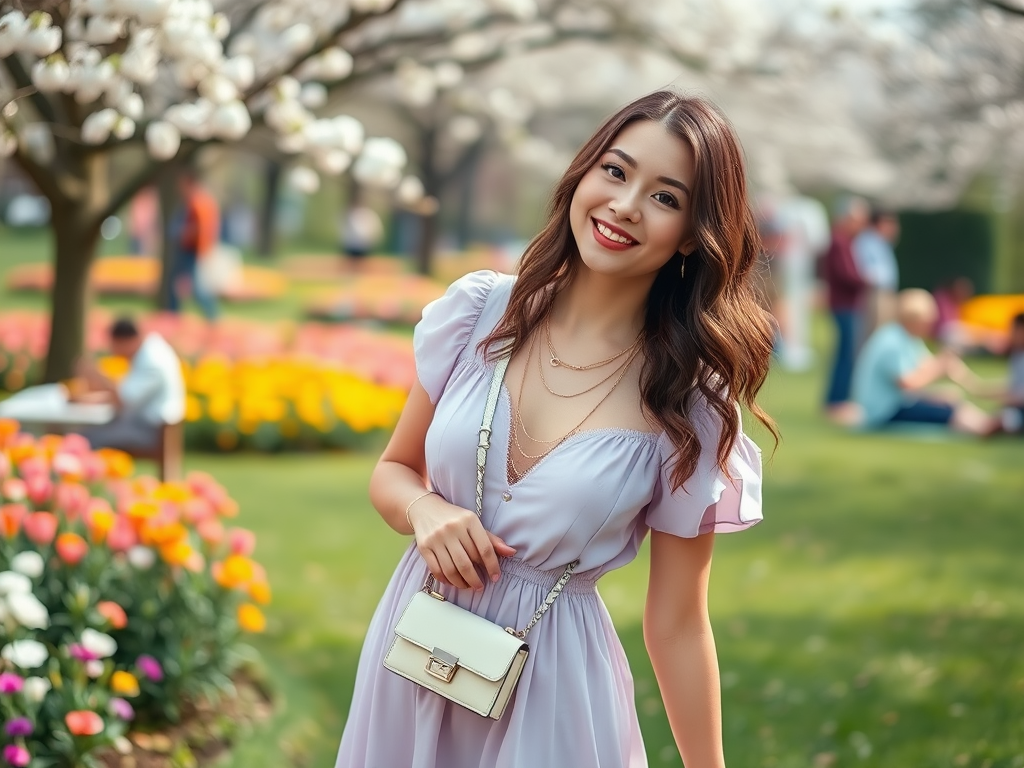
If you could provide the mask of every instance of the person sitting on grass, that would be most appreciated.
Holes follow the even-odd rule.
[[[1008,351],[1009,365],[1009,382],[1004,396],[1001,423],[1001,430],[1008,433],[1024,434],[1024,312],[1014,316],[1011,326]]]
[[[897,320],[882,326],[867,341],[855,366],[852,395],[862,410],[862,425],[869,428],[881,428],[900,423],[925,423],[945,425],[956,431],[979,435],[990,434],[996,426],[995,419],[963,398],[962,391],[938,393],[928,388],[947,379],[969,394],[988,395],[986,386],[955,353],[947,349],[935,355],[930,353],[924,342],[935,326],[937,311],[935,299],[921,288],[901,291],[897,299]]]
[[[185,407],[185,388],[179,359],[169,344],[157,333],[149,333],[143,338],[132,319],[122,318],[114,322],[109,330],[111,352],[128,360],[131,368],[119,384],[104,375],[89,361],[79,361],[77,374],[84,386],[80,391],[73,390],[72,399],[82,402],[108,402],[114,406],[116,414],[112,422],[83,429],[82,433],[94,448],[109,447],[130,451],[155,449],[159,441],[163,424],[177,424],[183,419]]]

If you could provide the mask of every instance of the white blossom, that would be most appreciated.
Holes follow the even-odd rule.
[[[57,55],[36,61],[32,68],[32,81],[41,92],[61,91],[65,88],[70,78],[70,69],[63,56]]]
[[[48,649],[40,642],[29,639],[23,639],[9,643],[0,652],[0,656],[15,666],[24,669],[33,669],[42,666],[49,657]]]
[[[136,127],[135,121],[126,116],[119,116],[114,125],[112,132],[117,139],[126,140],[130,138],[134,135]]]
[[[30,579],[26,574],[12,570],[0,572],[0,596],[8,596],[16,594],[31,594],[32,590],[32,585]]]
[[[358,181],[369,186],[391,189],[398,185],[402,177],[402,169],[406,163],[407,157],[404,148],[394,140],[386,137],[374,137],[367,140],[353,167],[353,174]]]
[[[45,562],[40,554],[32,550],[28,550],[16,554],[11,560],[11,569],[16,572],[30,578],[36,578],[42,575],[45,566]]]
[[[12,10],[0,17],[0,58],[5,58],[13,53],[21,47],[28,29],[28,25],[23,13],[18,10]]]
[[[48,12],[35,11],[27,18],[27,27],[21,45],[22,49],[39,57],[49,56],[59,49],[62,41],[62,33],[60,28],[52,26],[52,18]]]
[[[167,15],[175,0],[135,0],[132,4],[133,10],[140,23],[147,26],[153,26],[159,24]]]
[[[349,76],[353,69],[354,62],[352,57],[349,53],[338,47],[329,47],[318,57],[319,77],[325,80],[340,80]]]
[[[464,144],[468,144],[474,142],[482,135],[483,129],[479,120],[471,115],[461,114],[453,117],[449,122],[447,126],[447,130],[450,136],[457,142]]]
[[[105,108],[89,115],[83,122],[81,130],[82,141],[88,144],[101,144],[107,141],[119,118],[117,111],[112,108]]]
[[[32,593],[13,593],[7,595],[5,599],[9,614],[17,624],[30,629],[47,629],[49,625],[49,615],[45,606]]]
[[[91,16],[86,23],[82,39],[93,45],[103,45],[113,43],[124,35],[124,20],[101,16]]]
[[[198,90],[201,95],[216,104],[223,104],[238,98],[238,90],[233,81],[227,77],[221,74],[210,74],[204,78],[199,84]]]
[[[311,109],[315,109],[323,106],[327,103],[328,97],[328,92],[326,87],[320,83],[307,83],[302,86],[299,99],[303,106]]]
[[[181,138],[178,128],[166,121],[154,121],[146,127],[145,137],[149,155],[160,162],[175,157],[180,146]]]
[[[222,13],[215,13],[210,20],[210,27],[212,35],[218,40],[223,40],[228,37],[231,27],[228,17]]]
[[[305,166],[297,166],[290,170],[288,177],[289,184],[296,190],[305,194],[313,194],[319,189],[320,183],[319,177],[314,170]]]
[[[82,631],[80,640],[82,647],[98,658],[106,658],[113,655],[117,649],[117,643],[112,637],[91,628],[87,628]]]
[[[335,176],[341,174],[351,166],[352,158],[348,153],[340,149],[329,149],[318,152],[314,156],[314,160],[319,170],[326,175]]]
[[[352,155],[356,155],[361,151],[365,137],[365,133],[362,123],[355,118],[347,115],[338,115],[331,120],[338,137],[338,147]]]
[[[250,115],[242,101],[234,100],[218,106],[213,113],[210,119],[210,126],[212,134],[226,140],[235,141],[244,137],[251,130],[252,123]]]
[[[52,686],[49,680],[43,677],[33,676],[25,678],[22,693],[27,700],[32,703],[39,703],[43,701],[47,693]]]
[[[226,77],[239,89],[247,89],[253,84],[255,77],[255,69],[253,61],[251,57],[247,55],[238,55],[226,60],[221,69],[221,74]]]
[[[421,180],[414,176],[406,176],[400,183],[396,192],[396,198],[400,204],[411,207],[417,204],[422,200],[425,194],[424,187]]]
[[[141,95],[137,93],[131,93],[118,103],[118,108],[121,113],[134,120],[140,120],[144,112],[144,103]]]
[[[312,29],[308,25],[300,23],[291,26],[281,35],[279,44],[291,54],[300,54],[306,52],[312,46],[315,41],[315,35]]]
[[[463,68],[457,62],[442,62],[434,67],[434,77],[438,87],[446,89],[455,87],[462,81],[464,74]]]

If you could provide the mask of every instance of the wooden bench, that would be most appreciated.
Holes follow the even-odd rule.
[[[184,448],[184,425],[182,421],[174,424],[164,424],[161,429],[160,440],[154,449],[134,449],[126,452],[134,458],[152,460],[156,462],[158,478],[163,482],[177,481],[182,479],[182,468]]]

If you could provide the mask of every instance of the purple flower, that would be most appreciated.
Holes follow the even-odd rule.
[[[12,737],[27,736],[32,734],[33,730],[33,723],[26,717],[18,717],[8,721],[5,725],[5,732]]]
[[[108,703],[108,709],[112,715],[122,720],[132,720],[135,714],[132,706],[129,702],[122,698],[116,697],[112,697]]]
[[[9,672],[0,674],[0,693],[5,694],[11,694],[20,692],[23,687],[23,679],[17,674]]]
[[[3,758],[8,764],[17,768],[23,768],[28,765],[31,760],[31,755],[25,747],[19,745],[11,744],[3,747]]]
[[[100,657],[80,644],[76,643],[69,646],[69,652],[72,658],[76,659],[83,662],[96,660]]]
[[[141,655],[136,662],[138,668],[145,677],[155,682],[161,682],[164,676],[162,668],[159,662],[153,657],[149,655]]]

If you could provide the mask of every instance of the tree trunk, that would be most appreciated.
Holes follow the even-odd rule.
[[[176,210],[180,204],[177,183],[177,165],[172,163],[166,167],[160,175],[158,182],[159,209],[157,219],[160,230],[161,277],[156,301],[158,308],[167,309],[170,305],[170,294],[175,267],[176,249],[170,226]]]
[[[276,244],[276,210],[280,187],[281,169],[281,164],[273,160],[268,160],[266,164],[264,183],[263,196],[259,218],[256,250],[261,256],[268,257],[273,254]]]
[[[440,203],[440,176],[437,166],[437,128],[433,125],[422,128],[421,139],[421,178],[426,195],[436,197]],[[430,274],[437,235],[437,212],[420,217],[421,227],[415,254],[415,268],[418,273],[424,275]]]
[[[426,276],[430,274],[437,235],[437,213],[420,217],[420,229],[416,252],[415,265],[417,273]]]
[[[473,239],[473,210],[476,193],[476,183],[480,161],[482,155],[483,141],[479,140],[468,151],[468,155],[465,159],[464,166],[461,170],[461,185],[456,227],[456,241],[460,249],[464,250],[468,248]]]
[[[50,383],[73,377],[75,361],[82,355],[85,330],[85,323],[88,294],[88,272],[94,259],[99,236],[99,221],[90,221],[71,211],[54,210],[52,229],[55,236],[54,284],[52,293],[51,322],[48,354],[44,376],[46,382]]]

